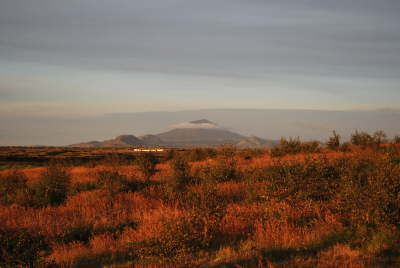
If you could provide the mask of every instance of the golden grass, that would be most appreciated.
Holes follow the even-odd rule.
[[[332,213],[328,204],[316,202],[304,202],[291,206],[282,201],[271,200],[265,201],[261,197],[265,182],[259,182],[252,185],[254,191],[253,195],[260,197],[258,201],[247,199],[249,195],[248,185],[243,181],[229,181],[216,184],[216,195],[225,200],[230,200],[215,224],[216,234],[219,238],[220,245],[193,257],[191,265],[202,267],[357,267],[374,266],[372,253],[350,247],[349,245],[337,242],[323,246],[322,244],[328,235],[343,232],[345,228],[341,222],[342,215]],[[0,206],[0,221],[3,227],[18,229],[23,228],[42,235],[50,242],[51,250],[47,260],[62,267],[88,267],[98,265],[111,265],[114,261],[120,263],[125,257],[127,267],[132,264],[130,244],[137,242],[143,242],[158,238],[166,221],[177,222],[190,216],[192,212],[177,202],[167,202],[161,198],[159,185],[172,175],[168,162],[157,165],[158,172],[152,177],[149,185],[144,189],[137,192],[124,192],[111,196],[101,189],[82,192],[69,197],[64,204],[56,207],[26,208],[14,205],[10,206]],[[267,154],[249,160],[237,159],[238,163],[237,169],[244,172],[249,169],[266,167],[272,164],[324,157],[331,159],[343,157],[362,157],[362,153],[339,153],[326,150],[320,154],[287,156],[280,159],[272,158]],[[82,166],[70,168],[72,185],[80,183],[92,182],[96,181],[96,172],[114,167],[99,165],[93,168]],[[118,172],[127,176],[129,180],[144,183],[144,178],[134,165],[118,165]],[[64,241],[60,238],[67,237],[73,230],[89,228],[93,234],[85,241]],[[204,170],[207,166],[215,164],[215,160],[207,160],[199,162],[191,163],[191,176],[204,176]],[[35,184],[44,168],[29,168],[23,170],[29,180],[29,184]],[[153,262],[145,263],[137,262],[134,267],[176,267],[170,264]],[[288,252],[289,257],[282,256],[282,260],[275,260],[267,254],[274,251]],[[200,193],[204,189],[197,185],[192,185],[187,188],[189,193]],[[307,255],[310,248],[315,251]]]

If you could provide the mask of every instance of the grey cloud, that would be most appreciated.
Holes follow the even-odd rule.
[[[143,70],[156,72],[166,70],[178,73],[263,76],[278,73],[302,73],[308,75],[354,76],[358,77],[397,78],[400,72],[399,2],[391,0],[375,1],[370,0],[334,1],[229,1],[225,0],[215,1],[122,1],[66,1],[34,0],[30,1],[6,0],[1,5],[0,51],[7,57],[14,60],[43,61],[53,64],[132,71]]]

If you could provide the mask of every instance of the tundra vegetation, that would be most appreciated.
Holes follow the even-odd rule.
[[[325,146],[318,142],[302,142],[298,139],[282,139],[279,145],[271,150],[237,150],[233,148],[204,149],[200,148],[184,151],[166,152],[163,159],[144,153],[128,161],[114,156],[99,162],[76,165],[66,162],[53,161],[43,167],[9,168],[0,171],[0,267],[250,267],[400,267],[400,152],[399,137],[389,143],[384,132],[373,133],[357,132],[352,135],[350,143],[344,143],[335,131]]]

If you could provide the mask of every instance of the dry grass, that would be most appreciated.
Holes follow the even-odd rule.
[[[0,206],[0,220],[2,228],[17,229],[25,229],[43,236],[50,246],[46,261],[60,267],[100,267],[106,265],[114,267],[196,267],[372,267],[395,266],[397,255],[389,262],[368,248],[352,245],[347,238],[341,238],[347,229],[345,215],[334,210],[340,205],[336,200],[324,202],[305,200],[294,205],[284,201],[265,197],[265,186],[269,183],[264,181],[254,181],[250,186],[246,178],[215,183],[215,192],[208,196],[202,184],[205,180],[207,167],[215,165],[216,161],[208,159],[200,162],[192,162],[190,174],[201,181],[188,186],[187,192],[169,199],[164,184],[172,174],[169,163],[165,162],[157,165],[157,172],[148,182],[134,165],[117,165],[118,172],[126,176],[130,182],[140,183],[142,187],[135,190],[110,195],[103,189],[93,189],[72,195],[61,205],[42,207]],[[265,153],[257,158],[245,160],[237,156],[237,170],[243,174],[272,165],[290,162],[302,162],[323,157],[332,160],[342,158],[358,158],[375,152],[357,152],[345,153],[323,150],[321,154],[291,155],[276,159]],[[96,173],[100,170],[110,170],[116,166],[98,165],[93,168],[79,166],[70,168],[71,185],[96,182]],[[161,243],[171,251],[181,255],[169,259],[153,256],[141,256],[132,245],[144,245],[143,254],[167,250],[163,248],[146,248],[151,241],[160,241],[160,239],[168,240]],[[38,182],[43,168],[29,168],[22,170],[28,178],[28,184],[33,185]],[[208,240],[192,248],[173,248],[187,243],[185,236]],[[189,202],[201,202],[206,210],[197,215],[192,215],[197,211],[185,205]],[[173,231],[187,230],[184,236]],[[195,201],[203,196],[207,200]],[[218,198],[213,204],[211,198]],[[173,223],[172,227],[167,224]]]

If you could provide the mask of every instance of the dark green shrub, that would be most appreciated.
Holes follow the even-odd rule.
[[[35,186],[35,203],[40,206],[53,205],[58,205],[64,202],[67,197],[68,190],[70,182],[70,175],[68,169],[60,163],[51,163],[41,174],[40,182]]]
[[[83,226],[78,226],[74,227],[68,231],[68,232],[61,236],[57,237],[54,239],[57,243],[61,243],[66,244],[76,241],[78,241],[86,243],[88,242],[93,233],[93,226],[88,224],[89,225]]]
[[[179,192],[185,190],[187,185],[191,183],[190,168],[190,166],[186,160],[183,156],[177,156],[179,157],[175,157],[170,163],[170,165],[172,172],[172,177],[169,182],[171,187],[172,187],[173,191],[177,191]]]
[[[18,229],[8,229],[0,227],[0,267],[34,267],[39,266],[41,260],[46,254],[49,247],[42,236],[36,235],[32,232],[26,230]]]
[[[288,140],[284,138],[281,138],[279,145],[275,146],[271,151],[271,156],[276,157],[285,156],[283,155],[290,154],[296,154],[301,152],[301,142],[299,138],[293,139],[292,137]]]
[[[304,162],[285,162],[277,163],[266,168],[264,170],[269,181],[267,188],[267,192],[271,197],[286,200],[291,202],[299,202],[307,200],[320,201],[325,201],[333,199],[340,184],[340,175],[343,163],[339,160],[331,160],[324,158],[317,159],[308,159]]]
[[[158,162],[158,161],[155,155],[151,153],[142,153],[137,156],[136,161],[135,161],[139,169],[143,174],[145,179],[148,180],[152,177],[151,176],[155,174],[157,170],[156,171],[156,166]]]
[[[186,153],[187,155],[188,162],[189,161],[194,162],[198,161],[202,161],[206,159],[215,157],[216,156],[216,152],[215,149],[209,148],[195,148],[190,150]]]
[[[373,137],[375,145],[379,145],[378,146],[387,142],[387,136],[385,132],[381,130],[376,131],[373,135]]]
[[[400,144],[400,136],[398,135],[397,134],[394,138],[394,143],[399,144]]]
[[[387,137],[385,133],[381,130],[378,130],[372,135],[366,132],[359,132],[357,131],[351,135],[351,143],[354,145],[366,147],[371,147],[375,148],[386,142],[387,142]]]
[[[85,182],[83,183],[77,183],[70,187],[69,194],[70,195],[74,195],[82,192],[89,191],[93,190],[98,188],[98,187],[97,183],[91,182]]]
[[[303,142],[301,145],[301,152],[304,153],[320,153],[321,149],[320,147],[320,143],[317,141],[312,141],[308,142]]]
[[[345,142],[340,146],[339,151],[344,152],[350,152],[351,150],[351,143],[347,142]]]
[[[336,131],[333,131],[332,135],[329,139],[327,143],[327,147],[332,150],[337,150],[339,149],[341,144],[340,141],[341,136],[337,134]]]
[[[21,172],[17,170],[12,170],[0,176],[0,204],[7,205],[14,204],[25,205],[29,205],[32,203],[33,195],[33,191],[26,184],[27,180],[26,176]]]
[[[175,150],[168,150],[165,155],[164,160],[168,161],[173,159],[177,153],[176,154]]]
[[[320,147],[320,143],[316,141],[305,142],[301,142],[299,138],[293,139],[292,137],[288,140],[284,138],[283,137],[280,141],[279,145],[275,146],[271,151],[271,156],[274,157],[279,157],[284,156],[288,154],[311,153],[319,153],[321,149]]]
[[[98,188],[102,188],[103,189],[108,193],[112,195],[114,195],[120,192],[128,191],[134,188],[127,179],[128,178],[124,175],[120,174],[118,171],[113,169],[114,170],[102,170],[97,172],[97,176],[96,184]]]
[[[369,146],[373,144],[373,137],[369,134],[365,132],[358,132],[358,129],[356,132],[351,135],[351,142],[353,145],[360,146]]]

